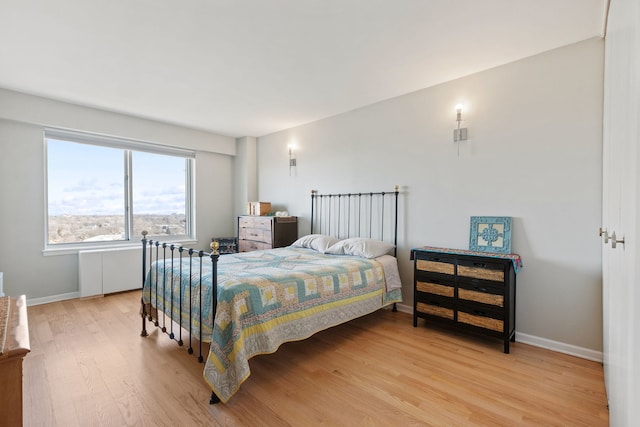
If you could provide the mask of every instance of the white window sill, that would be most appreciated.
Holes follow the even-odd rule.
[[[92,244],[70,245],[57,245],[45,248],[42,252],[43,256],[75,255],[82,251],[109,251],[142,248],[141,240],[137,242],[127,242],[107,244]],[[181,245],[188,248],[191,245],[197,244],[197,240],[182,240],[178,241],[163,241],[163,243]]]

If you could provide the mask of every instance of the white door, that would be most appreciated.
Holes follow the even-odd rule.
[[[610,408],[610,425],[615,426],[633,426],[640,420],[640,340],[639,336],[640,290],[637,285],[638,275],[638,243],[640,236],[638,229],[638,206],[640,186],[639,157],[640,134],[639,129],[640,115],[640,55],[640,9],[637,0],[612,0],[610,9],[605,48],[605,87],[603,149],[603,227],[605,231],[602,242],[603,276],[603,336],[605,381]],[[615,239],[610,237],[615,233]]]

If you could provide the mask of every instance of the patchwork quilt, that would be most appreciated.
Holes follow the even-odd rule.
[[[306,338],[317,332],[372,312],[388,304],[402,301],[400,288],[386,293],[383,266],[375,260],[343,255],[325,255],[310,249],[289,247],[219,256],[218,267],[217,309],[214,328],[211,317],[212,271],[210,259],[202,258],[202,285],[200,281],[200,261],[196,257],[191,265],[188,259],[176,260],[173,265],[163,265],[161,261],[152,265],[143,290],[143,300],[166,313],[188,330],[190,325],[194,334],[202,324],[203,341],[212,343],[203,375],[217,396],[225,403],[250,375],[248,360],[254,355],[274,352],[281,344]],[[181,318],[180,306],[186,309]],[[189,303],[193,314],[189,320]]]

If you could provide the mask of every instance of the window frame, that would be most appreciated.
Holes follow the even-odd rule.
[[[133,173],[132,157],[135,152],[143,152],[178,157],[185,159],[185,235],[163,235],[163,241],[172,242],[190,243],[196,241],[195,214],[195,150],[174,147],[120,137],[64,129],[45,127],[43,131],[44,159],[44,246],[43,253],[61,254],[68,253],[75,253],[82,250],[105,249],[114,249],[120,247],[134,247],[140,244],[138,238],[142,237],[133,235],[133,197],[133,183],[131,177]],[[49,139],[73,143],[85,144],[124,150],[124,169],[123,194],[125,201],[123,214],[125,226],[125,240],[79,242],[49,243],[49,168],[48,143]]]

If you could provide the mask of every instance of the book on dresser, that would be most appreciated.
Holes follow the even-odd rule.
[[[509,343],[515,341],[516,275],[523,264],[518,254],[496,254],[463,250],[428,247],[412,249],[411,256],[414,261],[414,292],[413,325],[417,327],[417,318],[423,318],[428,323],[433,322],[480,334],[502,338],[504,347],[504,353],[509,353]]]
[[[238,216],[238,252],[244,252],[283,247],[288,246],[296,240],[298,231],[297,226],[297,217],[293,216]]]

